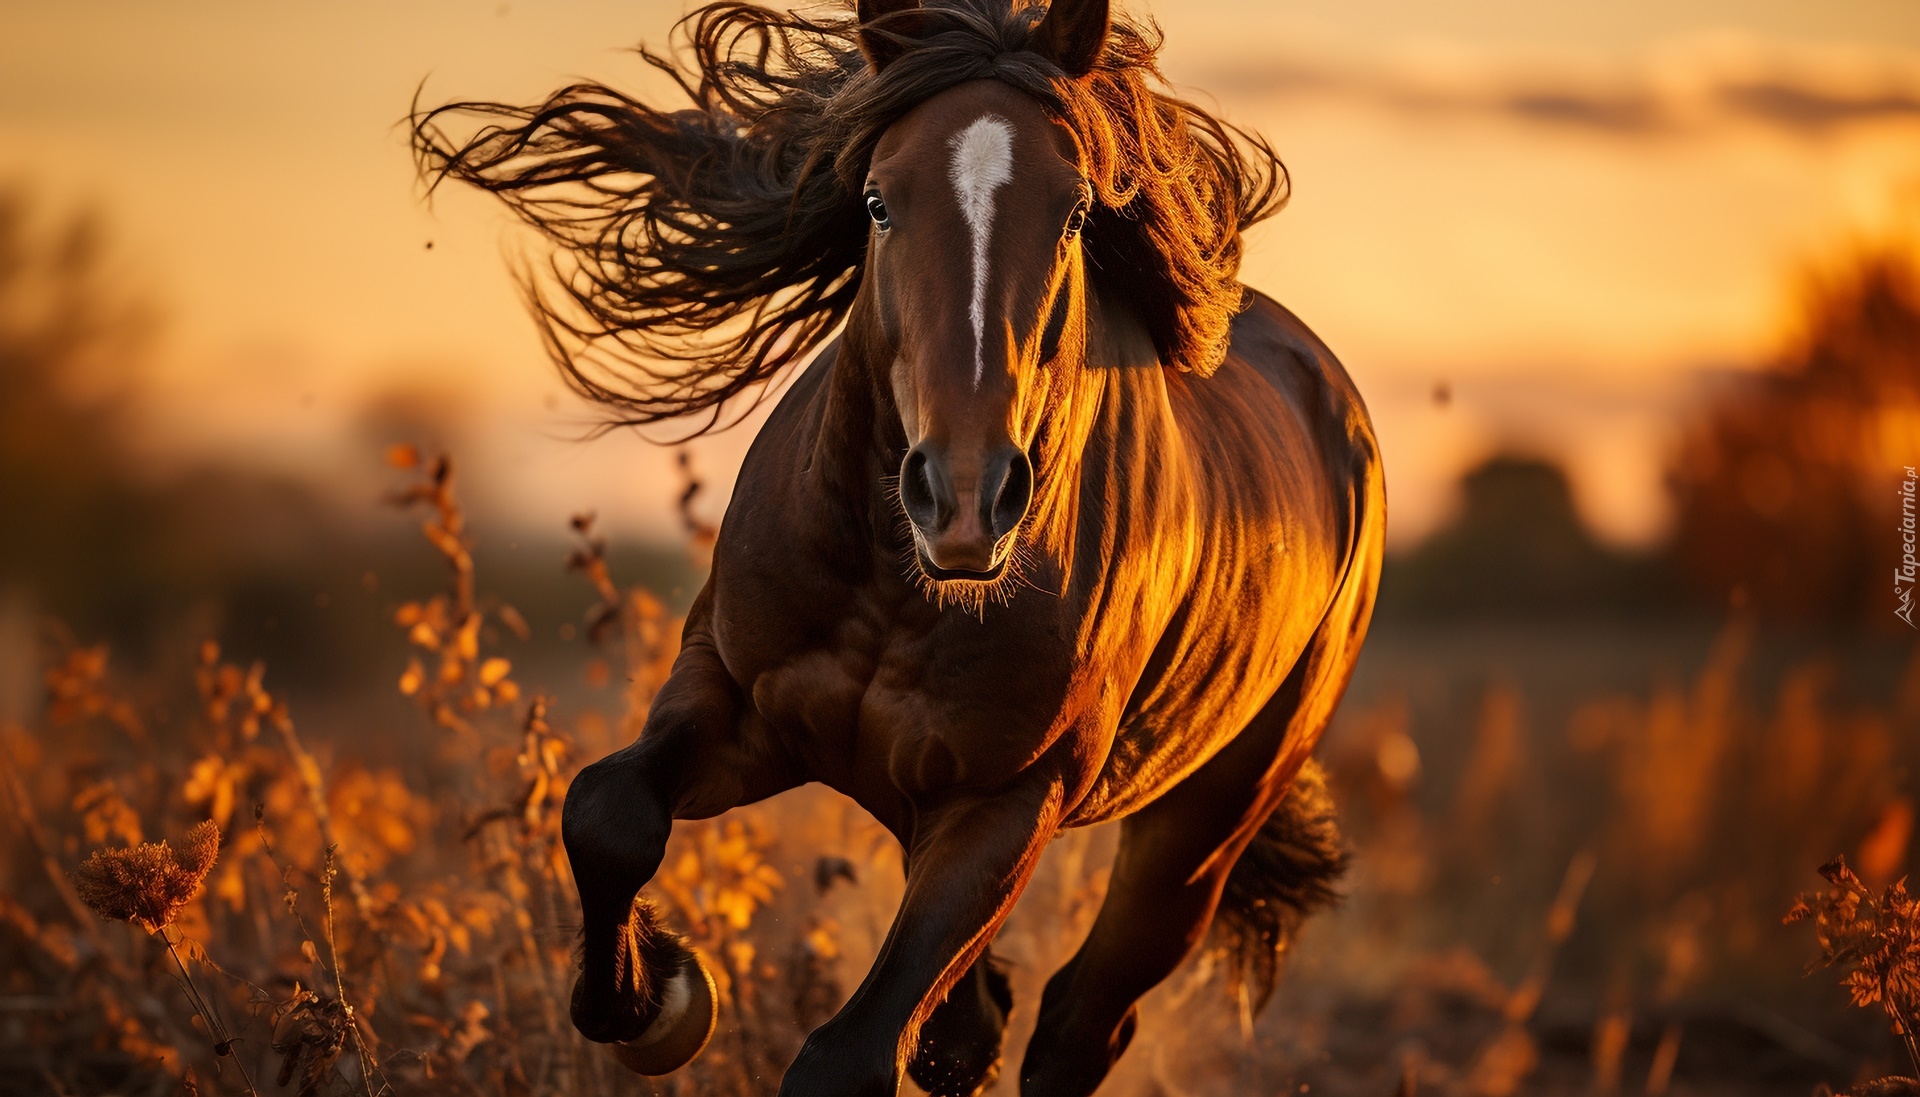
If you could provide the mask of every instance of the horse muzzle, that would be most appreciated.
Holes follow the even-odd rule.
[[[924,441],[911,449],[901,465],[900,499],[912,525],[923,569],[936,579],[992,579],[1004,568],[1013,532],[1027,512],[1033,493],[1033,469],[1026,454],[1010,444],[997,447],[982,459],[956,463],[943,448]]]

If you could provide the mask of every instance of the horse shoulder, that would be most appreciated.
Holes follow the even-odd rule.
[[[861,705],[872,681],[892,610],[873,581],[873,555],[856,502],[822,485],[823,464],[837,460],[856,444],[833,436],[832,375],[841,350],[837,339],[827,344],[782,396],[748,450],[719,533],[708,588],[712,595],[708,625],[716,651],[756,712],[816,779],[846,789]]]
[[[793,651],[805,646],[809,607],[834,600],[838,585],[831,570],[818,567],[807,548],[822,536],[821,523],[832,520],[818,508],[805,506],[801,497],[819,434],[827,384],[837,353],[837,343],[829,343],[788,387],[754,438],[744,458],[718,534],[708,586],[712,596],[711,631],[720,654],[742,686],[749,688],[768,667],[784,662]]]
[[[839,354],[838,338],[826,344],[781,396],[750,445],[743,460],[715,545],[714,577],[725,577],[731,588],[745,590],[767,585],[788,588],[806,555],[821,553],[823,543],[857,541],[863,533],[837,509],[810,504],[806,496],[810,481],[816,478],[816,463],[831,455],[831,445],[823,445],[824,423],[829,414],[830,382]],[[845,563],[845,554],[828,551],[829,563]]]

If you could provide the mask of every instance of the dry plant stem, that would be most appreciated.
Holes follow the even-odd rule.
[[[346,1010],[357,1053],[362,1063],[362,1077],[371,1097],[371,1077],[381,1071],[377,1060],[367,1048],[359,1026],[359,1019],[345,992],[334,931],[331,882],[336,870],[336,846],[330,845],[325,848],[323,870],[321,876],[323,909],[325,914],[324,935],[328,948],[329,960],[321,965],[321,970],[334,978],[339,1002]],[[255,813],[256,830],[267,858],[279,873],[287,890],[286,905],[304,939],[311,940],[313,936],[291,897],[297,893],[290,880],[290,870],[280,863],[265,828],[263,807],[257,805]],[[382,1074],[382,1090],[387,1091],[392,1088]]]
[[[1677,1022],[1670,1022],[1664,1027],[1649,1068],[1645,1091],[1648,1097],[1665,1097],[1669,1091],[1683,1036],[1683,1026]]]
[[[1505,1012],[1509,1021],[1517,1024],[1527,1022],[1537,1009],[1550,979],[1561,947],[1572,933],[1578,909],[1597,867],[1597,858],[1590,850],[1582,850],[1570,861],[1548,916],[1546,937],[1525,978],[1508,1001]]]
[[[1522,981],[1507,997],[1502,1010],[1504,1023],[1498,1032],[1480,1047],[1473,1059],[1473,1075],[1488,1072],[1490,1077],[1499,1075],[1502,1055],[1517,1046],[1533,1047],[1524,1027],[1536,1012],[1552,974],[1561,947],[1572,933],[1578,909],[1597,866],[1597,857],[1589,850],[1580,850],[1570,861],[1547,918],[1545,936]],[[1521,1082],[1534,1068],[1528,1064],[1520,1073],[1483,1092],[1493,1094],[1512,1093],[1505,1084]]]
[[[566,972],[554,970],[551,955],[531,944],[534,949],[541,971],[545,1018],[555,1050],[556,1069],[559,1073],[556,1084],[560,1093],[572,1093],[577,1083],[578,1067],[574,1052],[577,1045],[563,1008]],[[538,888],[538,905],[543,910],[544,924],[554,927],[563,924],[553,895],[558,882],[549,871],[535,873],[534,879]],[[540,865],[551,866],[551,858],[541,857]]]
[[[4,773],[7,790],[15,810],[15,816],[39,858],[46,876],[72,915],[75,928],[87,937],[109,978],[119,985],[124,995],[130,1000],[134,997],[131,972],[102,932],[100,920],[81,901],[70,880],[54,856],[43,826],[6,749],[0,749],[0,773]],[[167,1010],[157,1009],[137,1011],[146,1015],[150,1030],[177,1048],[188,1045],[187,1034],[180,1031]]]
[[[463,540],[465,530],[464,515],[454,493],[452,460],[443,454],[435,462],[428,484],[417,486],[396,496],[394,501],[402,506],[424,501],[432,507],[437,517],[423,524],[423,531],[453,572],[454,582],[453,593],[456,620],[464,621],[474,612],[476,603],[474,560]]]
[[[566,1036],[563,1028],[549,963],[533,929],[533,913],[525,898],[529,890],[525,878],[516,862],[516,852],[509,844],[502,842],[495,855],[503,876],[503,890],[514,902],[515,921],[520,931],[522,949],[525,953],[530,972],[536,980],[543,1021],[550,1040],[550,1050],[566,1046]],[[541,1081],[545,1081],[545,1069],[543,1065]],[[550,1054],[548,1062],[554,1061]]]
[[[337,869],[337,846],[329,845],[325,848],[322,885],[325,937],[331,960],[337,995],[347,1015],[357,1054],[361,1061],[362,1080],[369,1097],[373,1097],[372,1076],[380,1070],[377,1060],[368,1048],[361,1032],[358,1015],[345,990],[340,959],[335,936],[332,899],[332,881]],[[388,1087],[383,1076],[383,1089]]]
[[[339,844],[333,828],[331,813],[328,805],[324,780],[318,763],[304,747],[296,733],[291,719],[282,716],[273,722],[302,779],[324,845],[330,851],[337,849]],[[345,869],[349,887],[354,897],[356,909],[365,923],[371,927],[373,920],[373,905],[371,897],[359,875],[350,869]]]
[[[0,773],[4,774],[6,787],[14,808],[15,817],[39,858],[46,876],[72,915],[75,928],[89,940],[107,976],[118,985],[123,996],[130,1001],[135,997],[131,972],[101,931],[101,922],[81,901],[70,880],[54,856],[43,826],[13,764],[10,752],[0,748]],[[150,1030],[176,1048],[188,1046],[188,1035],[180,1030],[165,1009],[135,1011],[145,1017]]]
[[[1901,1009],[1889,998],[1886,1003],[1899,1025],[1902,1042],[1914,1071],[1914,1078],[1920,1078],[1920,1037],[1916,1036],[1914,1018]]]
[[[455,608],[460,620],[464,620],[475,612],[476,604],[476,588],[474,560],[464,543],[464,515],[455,501],[453,490],[453,473],[450,459],[442,458],[436,479],[438,491],[436,503],[440,516],[438,532],[445,536],[435,536],[435,530],[430,527],[427,532],[435,545],[441,548],[454,575]],[[452,547],[457,547],[458,551],[448,551]]]
[[[234,1048],[234,1040],[213,1004],[202,995],[177,951],[175,944],[163,926],[158,933],[179,973],[179,979],[191,1005],[199,1015],[216,1044],[216,1055],[231,1058],[240,1072],[248,1093],[258,1097],[258,1093],[240,1055]]]
[[[264,805],[256,805],[255,812],[256,831],[262,844],[263,853],[279,874],[286,890],[282,897],[304,939],[312,939],[312,934],[289,896],[297,893],[291,882],[291,870],[281,864],[273,848],[271,840],[264,825]]]

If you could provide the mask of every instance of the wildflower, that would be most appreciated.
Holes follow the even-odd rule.
[[[166,841],[95,851],[73,874],[76,891],[85,904],[102,917],[136,923],[152,934],[171,924],[184,906],[194,898],[217,856],[221,833],[210,819],[190,828],[177,851]]]
[[[1812,919],[1825,964],[1848,968],[1844,983],[1857,1007],[1882,1006],[1920,1071],[1920,984],[1920,901],[1909,894],[1904,878],[1888,887],[1877,899],[1841,857],[1818,870],[1831,886],[1827,891],[1804,894],[1783,920],[1789,923]]]

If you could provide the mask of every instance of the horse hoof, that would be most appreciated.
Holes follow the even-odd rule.
[[[659,1076],[673,1072],[688,1063],[706,1046],[717,1026],[717,993],[714,979],[707,967],[697,955],[689,954],[687,964],[676,973],[667,987],[661,1014],[647,1030],[631,1041],[607,1045],[614,1058],[629,1070],[644,1076]]]

